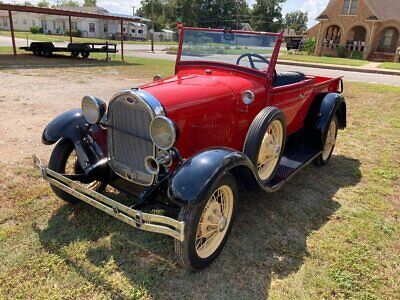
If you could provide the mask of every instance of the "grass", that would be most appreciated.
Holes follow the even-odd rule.
[[[58,35],[38,34],[34,34],[27,32],[16,31],[14,37],[24,39],[29,39],[29,41],[36,40],[34,41],[53,42],[69,42],[70,40],[69,36]],[[83,43],[88,42],[86,43],[95,42],[99,43],[107,41],[105,39],[77,37],[73,37],[73,42],[79,42]],[[150,44],[150,41],[124,41],[124,43],[131,44],[143,44],[147,43]],[[177,42],[155,42],[155,44],[170,45],[177,45]],[[11,35],[10,31],[0,31],[0,36],[6,36],[10,37]],[[109,40],[109,42],[114,43],[120,43],[120,41]]]
[[[284,60],[296,61],[301,62],[329,64],[341,65],[350,66],[363,66],[369,63],[367,62],[369,61],[344,58],[332,57],[321,56],[303,55],[304,54],[294,55],[283,54],[279,56],[279,59]]]
[[[396,70],[400,70],[400,63],[398,63],[386,62],[381,64],[380,63],[379,68],[386,69]]]
[[[335,154],[330,164],[323,168],[308,167],[277,193],[242,193],[238,217],[226,247],[217,262],[208,269],[196,274],[181,270],[176,266],[173,255],[173,241],[167,237],[138,231],[84,204],[73,206],[64,204],[53,195],[50,189],[28,163],[9,164],[1,163],[2,175],[0,179],[0,299],[38,299],[42,298],[93,299],[125,298],[130,299],[174,298],[258,299],[268,297],[272,299],[400,299],[400,293],[400,197],[400,163],[398,152],[400,137],[400,88],[372,84],[346,83],[345,97],[348,103],[348,129],[340,132]],[[135,78],[149,78],[157,67],[161,73],[172,73],[174,63],[132,58],[133,66],[111,66],[116,70],[129,70]]]

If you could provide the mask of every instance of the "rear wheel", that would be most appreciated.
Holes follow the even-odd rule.
[[[79,51],[72,51],[71,54],[73,57],[78,57],[79,55]]]
[[[329,125],[327,134],[324,147],[322,153],[313,161],[316,166],[320,167],[326,165],[330,160],[336,143],[338,128],[338,120],[336,116],[334,116],[331,121]]]
[[[230,233],[234,220],[237,202],[238,192],[237,185],[235,179],[232,175],[228,174],[219,181],[214,183],[209,192],[207,199],[204,204],[191,208],[183,207],[179,215],[179,220],[185,222],[185,238],[183,242],[175,240],[175,251],[180,265],[188,269],[199,270],[209,266],[219,255],[223,248]]]
[[[84,173],[78,162],[76,153],[74,145],[70,140],[63,139],[57,144],[52,153],[49,162],[49,169],[50,169],[60,174],[65,174],[69,175],[82,174]],[[56,187],[52,185],[50,185],[53,191],[57,196],[63,200],[72,203],[76,203],[80,201],[71,195]],[[98,192],[102,192],[106,188],[107,184],[103,182],[99,181],[94,181],[84,185],[88,188],[94,191]]]

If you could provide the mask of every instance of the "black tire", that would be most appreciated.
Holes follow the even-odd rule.
[[[88,51],[81,51],[81,56],[86,59],[87,58],[90,56],[90,52]]]
[[[52,51],[48,50],[43,50],[43,56],[47,58],[51,58],[53,55]]]
[[[72,51],[71,54],[73,57],[78,57],[79,55],[79,51]]]
[[[31,51],[33,51],[33,55],[36,56],[41,56],[42,54],[40,50],[36,48],[35,48]]]
[[[185,222],[185,230],[184,232],[185,238],[183,242],[175,240],[175,252],[179,265],[184,268],[190,270],[200,270],[206,268],[214,262],[220,254],[228,238],[234,222],[238,199],[238,189],[236,179],[229,173],[220,180],[214,183],[208,192],[205,200],[202,205],[190,208],[186,207],[182,207],[178,218],[181,221]],[[198,255],[196,248],[196,236],[201,216],[210,198],[214,192],[225,185],[230,187],[233,195],[233,207],[231,219],[225,232],[225,235],[214,252],[210,256],[203,258]]]
[[[58,142],[53,151],[50,158],[48,168],[56,172],[61,174],[65,174],[66,165],[68,160],[70,156],[74,150],[74,144],[70,140],[66,139],[62,139],[62,140]],[[72,203],[78,203],[80,200],[67,193],[60,189],[52,185],[50,185],[54,193],[61,199],[67,202]],[[102,192],[106,188],[107,184],[103,182],[100,182],[91,189],[97,192]],[[76,171],[81,168],[76,163],[75,173],[79,173]]]
[[[283,131],[283,139],[278,160],[274,169],[268,179],[262,180],[261,178],[257,178],[262,185],[267,185],[274,177],[279,166],[280,161],[284,152],[286,139],[286,122],[285,117],[282,111],[275,107],[267,107],[260,112],[253,121],[248,133],[245,144],[244,150],[244,154],[246,154],[253,163],[256,169],[257,168],[261,145],[266,131],[272,122],[278,119],[281,123]]]
[[[332,118],[331,122],[333,122],[335,123],[335,127],[336,129],[334,133],[335,139],[335,143],[330,151],[329,155],[326,157],[325,158],[322,152],[317,158],[315,158],[313,162],[315,166],[320,167],[324,166],[328,164],[331,158],[336,144],[336,140],[338,131],[338,120],[336,115]],[[327,131],[324,136],[325,140],[325,144],[327,141],[327,137],[330,126],[330,124],[327,129]],[[325,146],[324,144],[324,148],[325,150]]]

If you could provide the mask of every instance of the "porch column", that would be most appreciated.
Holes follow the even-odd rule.
[[[17,53],[15,38],[14,28],[13,23],[12,13],[10,9],[8,12],[10,25],[11,34],[13,50],[14,59],[16,59]]]
[[[316,46],[315,55],[320,56],[321,56],[322,52],[323,40],[322,27],[323,29],[323,22],[321,19],[320,24],[320,26],[316,43]]]
[[[71,16],[69,16],[69,27],[70,39],[70,43],[72,43],[72,23]]]

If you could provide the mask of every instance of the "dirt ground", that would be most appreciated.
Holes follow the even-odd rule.
[[[13,164],[23,160],[29,159],[33,151],[43,157],[48,157],[52,147],[46,147],[41,142],[41,135],[44,128],[52,118],[67,110],[79,107],[83,96],[90,94],[96,95],[107,102],[119,90],[136,86],[141,82],[132,78],[112,67],[106,68],[95,67],[91,68],[54,68],[14,69],[0,70],[0,110],[4,118],[0,129],[0,162],[7,164]]]

